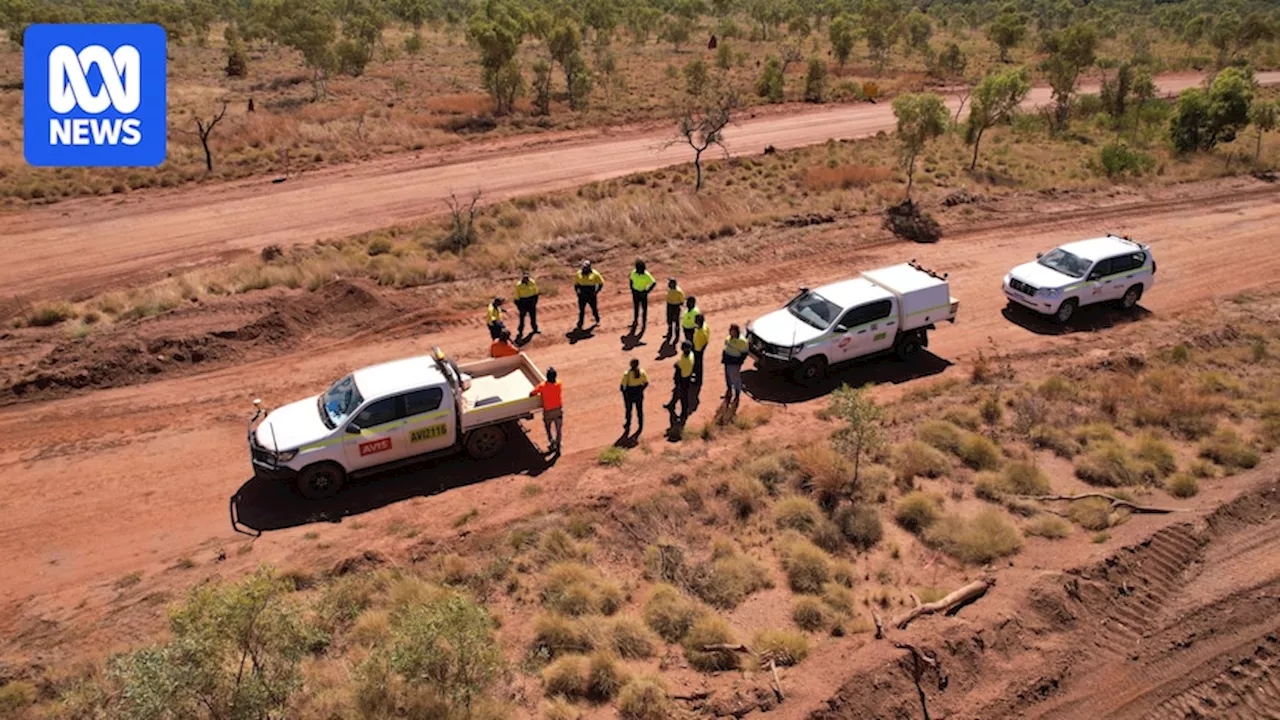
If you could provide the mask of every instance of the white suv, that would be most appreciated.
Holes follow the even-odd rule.
[[[1149,246],[1131,241],[1126,237],[1109,235],[1104,237],[1069,243],[1037,256],[1037,261],[1014,267],[1003,279],[1003,290],[1009,301],[1049,316],[1061,323],[1067,323],[1080,307],[1103,302],[1118,301],[1126,310],[1134,307],[1154,283],[1156,265]]]

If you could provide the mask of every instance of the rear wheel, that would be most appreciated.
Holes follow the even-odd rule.
[[[795,379],[799,384],[809,386],[816,384],[825,378],[828,364],[825,356],[817,355],[806,360],[799,366],[795,372]]]
[[[1143,291],[1142,285],[1136,285],[1131,287],[1126,291],[1121,300],[1121,305],[1125,310],[1129,310],[1135,307],[1141,299]]]
[[[481,460],[489,459],[498,455],[505,448],[507,441],[507,434],[503,427],[495,425],[475,429],[467,436],[465,444],[468,455],[474,459]]]
[[[330,497],[337,493],[344,484],[346,475],[345,471],[335,463],[325,462],[308,466],[302,470],[297,479],[297,487],[300,493],[307,499],[316,500]]]
[[[898,358],[903,361],[908,361],[915,357],[923,347],[924,343],[923,333],[915,332],[910,332],[901,335],[895,345],[895,352]]]
[[[1064,301],[1054,315],[1054,319],[1061,324],[1065,324],[1070,321],[1075,314],[1078,305],[1078,301],[1072,298]]]

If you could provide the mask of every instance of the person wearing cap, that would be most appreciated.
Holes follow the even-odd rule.
[[[681,313],[685,300],[685,293],[679,286],[675,277],[668,278],[668,287],[666,295],[666,333],[663,340],[674,340],[679,337]]]
[[[693,348],[692,343],[684,342],[681,346],[681,354],[674,364],[674,370],[673,375],[674,383],[671,401],[663,407],[671,413],[674,422],[678,417],[678,422],[682,425],[686,422],[689,415],[691,402],[690,395],[694,365]],[[681,407],[679,414],[675,412],[675,407],[678,402]]]
[[[635,333],[638,323],[641,328],[640,332],[642,336],[647,326],[647,315],[649,294],[656,284],[656,279],[646,270],[646,264],[643,260],[637,259],[634,269],[631,273],[629,279],[633,302],[633,319],[630,330]]]
[[[558,373],[554,367],[548,367],[546,374],[546,380],[532,389],[530,393],[530,397],[538,396],[542,397],[543,418],[548,440],[548,452],[558,454],[560,450],[563,420],[562,399],[562,387],[558,379]]]
[[[539,296],[539,290],[536,282],[531,278],[530,273],[526,271],[522,275],[520,282],[516,285],[514,293],[514,300],[519,316],[517,338],[523,338],[526,318],[531,322],[531,335],[540,333],[537,321],[537,307]]]
[[[595,324],[599,325],[600,319],[598,308],[598,295],[605,283],[600,273],[592,269],[591,261],[584,261],[579,271],[574,278],[574,285],[578,301],[578,320],[576,328],[579,331],[583,329],[585,310],[589,306],[592,312]]]
[[[693,342],[693,333],[697,326],[696,318],[703,313],[697,306],[697,300],[695,296],[690,295],[686,299],[685,305],[686,309],[681,318],[681,325],[685,341],[689,342]]]
[[[722,356],[725,372],[726,392],[723,398],[732,404],[739,403],[742,390],[741,368],[745,361],[748,354],[748,341],[741,336],[741,330],[739,324],[730,324],[729,333],[725,340]]]
[[[499,339],[492,341],[490,349],[490,354],[492,358],[497,358],[508,357],[518,355],[520,351],[512,342],[510,332],[504,329]]]
[[[693,383],[700,387],[704,382],[703,367],[703,358],[710,339],[710,330],[705,318],[701,313],[695,317],[695,326],[692,341],[695,362]]]
[[[643,430],[644,420],[644,393],[649,383],[647,375],[644,370],[640,368],[639,360],[632,358],[629,368],[622,377],[620,384],[620,390],[624,399],[625,411],[624,436],[630,436],[633,407],[638,424],[636,433],[637,437]]]
[[[503,311],[502,307],[504,300],[500,297],[495,297],[486,309],[486,322],[491,336],[491,340],[498,340],[505,329],[502,321]]]

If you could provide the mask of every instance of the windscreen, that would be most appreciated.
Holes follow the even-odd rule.
[[[1081,278],[1088,269],[1090,265],[1089,261],[1059,248],[1047,253],[1038,260],[1039,264],[1074,278]]]
[[[811,291],[806,291],[787,304],[787,309],[797,318],[816,329],[825,329],[830,326],[840,312],[840,308],[821,296]]]
[[[362,403],[363,399],[356,386],[353,376],[346,376],[333,384],[320,398],[320,414],[323,423],[331,429],[335,428],[349,417]]]

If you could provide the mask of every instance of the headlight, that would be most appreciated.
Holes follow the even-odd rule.
[[[1038,293],[1049,299],[1060,297],[1063,292],[1061,288],[1041,288]]]
[[[276,453],[276,458],[277,462],[288,462],[295,458],[299,450],[295,449],[293,450],[289,450]]]
[[[1003,283],[1006,287],[1007,286],[1009,285],[1011,280],[1011,275],[1010,274],[1006,274],[1003,279]]]

